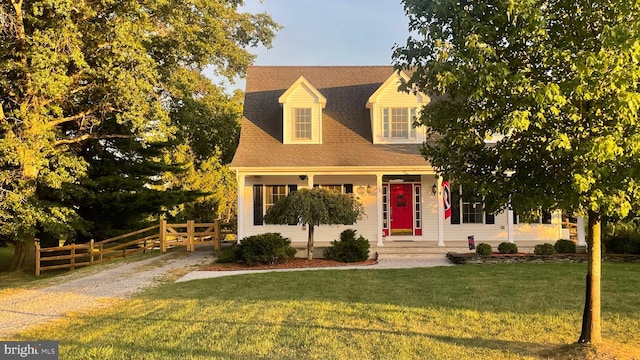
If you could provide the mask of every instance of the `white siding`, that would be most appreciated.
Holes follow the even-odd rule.
[[[506,211],[495,215],[495,224],[451,224],[449,218],[445,222],[444,229],[445,245],[447,241],[466,241],[468,236],[473,235],[476,243],[489,241],[500,242],[508,242],[508,217]],[[514,224],[514,241],[516,244],[520,241],[531,240],[553,242],[561,238],[561,231],[555,220],[555,215],[553,224]]]
[[[372,191],[361,196],[357,196],[364,205],[365,215],[363,219],[352,225],[323,225],[315,228],[315,241],[327,243],[337,239],[342,231],[349,228],[355,229],[372,243],[376,242],[383,225],[378,225],[377,206],[377,197],[382,195],[381,189],[376,188],[376,175],[314,175],[313,183],[321,185],[352,184],[354,193],[357,195],[359,186],[366,190],[368,186]],[[253,225],[253,185],[289,185],[296,184],[299,189],[307,187],[308,179],[302,180],[296,174],[286,176],[246,176],[244,186],[244,217],[243,236],[255,235],[268,232],[278,232],[299,245],[307,242],[307,230],[300,225],[291,226],[285,225]],[[495,214],[495,224],[451,224],[450,219],[444,220],[444,243],[455,241],[466,241],[468,236],[473,235],[476,242],[508,242],[508,218],[506,212]],[[433,175],[423,175],[421,192],[422,236],[387,236],[383,241],[411,240],[438,243],[438,215],[439,197],[432,194],[432,187],[437,181]],[[552,218],[553,224],[514,224],[514,240],[516,244],[520,241],[554,242],[561,237],[560,214],[554,214]]]

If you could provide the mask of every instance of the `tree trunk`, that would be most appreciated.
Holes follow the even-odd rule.
[[[586,279],[586,290],[585,305],[583,314],[582,331],[578,343],[587,343],[596,344],[601,342],[601,305],[600,301],[601,293],[601,229],[600,214],[590,210],[588,214],[588,234],[587,238],[588,250],[588,267]]]
[[[314,226],[310,224],[308,226],[308,234],[307,255],[307,260],[311,260],[313,259],[314,241]]]
[[[15,242],[14,256],[12,262],[11,269],[12,271],[35,272],[35,235],[26,235],[20,240]]]

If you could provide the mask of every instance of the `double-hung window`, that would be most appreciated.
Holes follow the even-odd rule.
[[[483,207],[483,203],[472,197],[470,198],[462,198],[462,223],[483,223],[484,214]]]
[[[390,107],[382,108],[383,116],[383,137],[389,139],[416,139],[416,129],[413,125],[416,118],[416,108],[412,108],[402,107],[398,108]]]
[[[462,188],[451,186],[451,224],[495,224],[495,215],[484,211],[484,204],[482,200],[479,196],[475,195],[473,191],[462,193]]]
[[[285,198],[287,195],[287,187],[284,185],[269,185],[265,187],[265,213],[272,206],[280,200]]]
[[[312,108],[293,108],[293,132],[295,140],[312,140]]]
[[[279,201],[285,198],[289,194],[297,190],[297,185],[293,184],[287,185],[265,185],[257,184],[253,186],[253,198],[254,220],[254,225],[263,225],[263,217],[267,210]]]

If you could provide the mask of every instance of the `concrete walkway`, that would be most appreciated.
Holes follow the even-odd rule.
[[[395,269],[449,266],[454,265],[443,255],[432,255],[432,256],[417,258],[395,258],[379,259],[377,264],[371,265],[361,265],[334,267],[304,268],[286,269],[256,270],[220,271],[194,271],[187,274],[176,280],[176,282],[182,282],[210,278],[215,278],[234,275],[251,274],[257,273],[274,272],[306,271],[311,270],[339,270],[362,269]]]

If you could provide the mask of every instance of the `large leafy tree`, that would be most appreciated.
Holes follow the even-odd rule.
[[[168,217],[175,221],[182,222],[189,220],[204,223],[208,223],[219,219],[225,222],[229,222],[235,218],[237,203],[237,187],[235,173],[229,169],[228,165],[222,163],[219,151],[201,161],[197,161],[193,149],[184,143],[176,147],[172,153],[166,155],[168,163],[185,164],[183,172],[165,172],[162,178],[163,186],[172,189],[180,189],[201,195],[197,199],[172,206],[170,202],[165,205],[169,208]]]
[[[68,0],[9,0],[0,2],[0,233],[15,240],[14,269],[27,269],[33,266],[33,246],[38,229],[48,233],[71,234],[86,225],[75,206],[52,200],[51,191],[65,189],[69,185],[79,185],[88,168],[101,161],[98,157],[83,157],[81,153],[91,147],[101,147],[116,157],[133,148],[124,140],[135,141],[144,146],[169,139],[177,129],[170,119],[171,105],[181,94],[173,94],[172,76],[182,69],[197,71],[211,65],[216,75],[231,77],[242,74],[253,58],[245,48],[262,43],[269,46],[277,26],[266,14],[249,14],[238,12],[241,0],[169,0],[159,1],[135,0],[82,1]]]
[[[443,176],[475,189],[483,196],[490,212],[513,206],[520,210],[534,210],[542,207],[589,213],[587,291],[580,342],[600,342],[600,216],[605,215],[623,217],[638,209],[640,166],[640,126],[638,122],[640,65],[640,3],[636,1],[608,0],[529,0],[525,1],[447,0],[433,1],[403,0],[412,35],[405,45],[395,47],[393,56],[397,68],[410,70],[412,75],[406,86],[433,95],[432,103],[423,109],[419,122],[427,126],[434,140],[423,144],[423,154]]]
[[[364,209],[361,203],[353,196],[322,188],[307,189],[306,188],[291,193],[286,197],[277,202],[268,209],[264,217],[265,224],[304,224],[308,226],[307,260],[312,260],[314,249],[314,231],[316,226],[323,225],[352,224],[364,216]]]
[[[199,191],[207,194],[193,201],[175,206],[170,210],[170,217],[178,221],[191,220],[210,222],[218,218],[228,222],[235,218],[237,198],[237,193],[235,176],[228,166],[238,145],[242,107],[242,93],[238,91],[231,95],[226,93],[199,72],[186,69],[181,69],[173,74],[171,80],[171,92],[174,96],[170,108],[170,116],[174,125],[177,129],[176,140],[181,143],[169,153],[164,155],[168,162],[184,165],[186,169],[182,172],[166,172],[164,176],[165,184],[171,189]]]

